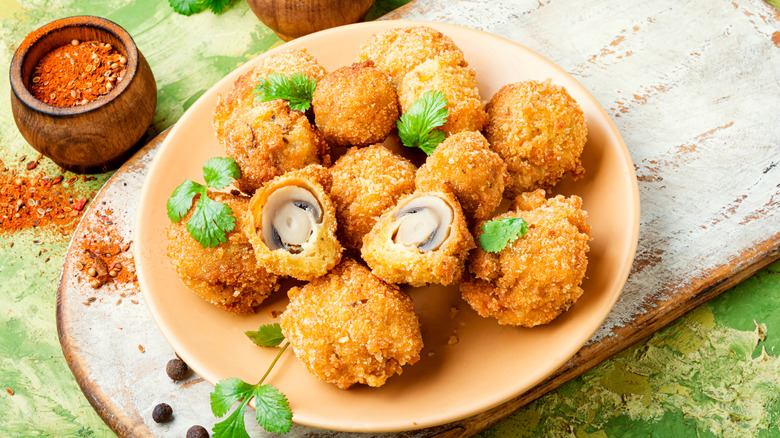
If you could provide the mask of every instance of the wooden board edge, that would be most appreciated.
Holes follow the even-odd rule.
[[[742,254],[747,258],[745,263],[723,266],[713,269],[717,274],[708,280],[699,282],[686,293],[671,297],[665,303],[656,303],[662,310],[655,313],[646,313],[637,317],[637,324],[616,329],[614,334],[598,343],[586,345],[568,362],[544,381],[525,393],[503,404],[481,413],[463,420],[451,423],[444,431],[426,435],[426,438],[463,438],[472,436],[500,421],[524,406],[576,378],[625,349],[648,338],[678,318],[745,280],[770,264],[780,259],[780,232],[765,241],[753,247],[749,254]]]
[[[145,157],[159,147],[170,131],[169,128],[156,136],[140,149],[112,175],[96,195],[74,230],[65,255],[56,297],[56,323],[58,338],[66,361],[78,385],[93,408],[110,429],[119,436],[148,437],[155,436],[144,423],[135,421],[125,413],[124,407],[117,406],[90,378],[90,367],[74,342],[73,338],[70,334],[70,316],[63,304],[63,296],[68,292],[66,279],[74,275],[73,266],[69,261],[76,260],[76,242],[85,232],[86,217],[94,211],[91,205],[98,205],[105,188],[109,186],[117,179],[117,175],[135,171],[146,166],[142,162]]]

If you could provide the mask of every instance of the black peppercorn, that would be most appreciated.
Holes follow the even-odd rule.
[[[166,368],[166,372],[169,377],[174,380],[181,380],[186,378],[188,371],[188,367],[186,363],[180,359],[176,358],[170,360],[167,364]]]
[[[196,425],[189,428],[186,434],[186,438],[209,438],[209,434],[207,430],[203,427],[199,425]]]
[[[158,423],[162,423],[166,422],[170,420],[173,412],[171,406],[165,403],[160,403],[154,407],[152,415],[153,420]]]

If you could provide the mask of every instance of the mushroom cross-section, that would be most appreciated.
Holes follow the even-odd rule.
[[[425,252],[438,249],[449,236],[454,214],[451,207],[443,200],[436,196],[428,195],[414,198],[399,209],[394,216],[394,224],[396,228],[393,234],[393,241],[398,244]]]
[[[302,246],[310,240],[312,236],[317,234],[317,229],[322,225],[322,208],[316,197],[307,189],[297,186],[284,186],[271,193],[262,211],[262,238],[270,250],[282,249],[295,254],[303,251]]]

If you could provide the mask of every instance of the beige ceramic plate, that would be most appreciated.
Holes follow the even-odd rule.
[[[212,383],[234,376],[251,383],[257,382],[277,351],[256,346],[242,333],[273,321],[271,310],[283,310],[287,301],[283,293],[276,294],[262,311],[251,317],[232,315],[209,305],[182,285],[165,256],[166,200],[184,178],[202,182],[202,165],[209,157],[226,155],[214,136],[211,120],[218,94],[226,92],[237,78],[263,57],[285,49],[306,48],[329,71],[354,62],[360,45],[371,35],[393,27],[427,24],[449,35],[466,54],[466,59],[476,71],[482,97],[487,100],[503,85],[524,79],[551,80],[564,86],[583,108],[588,126],[588,141],[582,158],[587,175],[576,183],[565,179],[555,192],[581,195],[593,227],[593,238],[583,296],[572,309],[549,325],[531,329],[500,326],[493,320],[480,318],[460,299],[457,287],[408,289],[420,318],[425,346],[420,361],[380,388],[358,387],[343,391],[308,374],[291,352],[285,354],[267,380],[288,396],[297,423],[335,430],[371,432],[417,429],[465,418],[505,402],[531,388],[571,358],[600,325],[618,298],[629,272],[637,245],[639,212],[637,184],[630,156],[614,124],[599,103],[577,81],[547,59],[511,41],[475,30],[446,24],[390,21],[365,23],[328,30],[295,40],[258,57],[225,77],[201,97],[177,123],[158,152],[148,172],[139,203],[135,228],[136,262],[140,283],[153,318],[174,349],[195,371]],[[455,333],[459,343],[450,346],[446,341]],[[460,309],[453,318],[451,308]]]

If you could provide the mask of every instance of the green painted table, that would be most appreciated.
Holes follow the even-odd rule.
[[[632,152],[643,196],[640,247],[623,299],[588,346],[554,377],[527,396],[457,427],[409,433],[405,436],[469,435],[487,426],[481,436],[780,436],[780,362],[775,353],[780,316],[780,263],[768,264],[777,258],[780,232],[780,131],[777,121],[780,67],[780,15],[761,0],[718,4],[699,2],[677,5],[654,1],[620,7],[604,1],[492,2],[418,0],[392,13],[391,17],[455,22],[509,37],[549,57],[584,83],[614,118]],[[214,418],[205,418],[208,384],[193,376],[182,385],[161,386],[156,394],[123,385],[123,369],[110,373],[108,401],[147,400],[120,418],[97,415],[76,383],[58,341],[55,314],[57,290],[72,228],[44,226],[0,233],[0,436],[114,436],[109,424],[124,435],[181,436],[191,424],[213,425]],[[53,19],[76,14],[100,15],[116,21],[131,33],[152,67],[158,84],[158,109],[146,141],[170,126],[197,97],[233,68],[281,42],[238,0],[222,15],[203,13],[186,18],[172,13],[166,2],[109,0],[102,2],[0,0],[0,59],[7,69],[15,47],[28,32]],[[96,336],[108,345],[92,348],[104,356],[132,352],[150,381],[165,382],[164,363],[173,353],[156,332],[122,337],[122,325],[149,314],[128,293],[118,305],[118,296],[101,297],[90,310],[100,309],[93,331],[117,328],[116,332]],[[114,173],[77,178],[43,158],[32,171],[26,167],[38,154],[24,142],[14,125],[8,103],[0,110],[0,159],[4,186],[20,178],[47,179],[62,175],[64,190],[92,199]],[[149,419],[153,402],[178,399],[177,420],[161,428]],[[128,169],[108,182],[111,196],[132,198],[129,188],[141,183]],[[295,426],[294,436],[350,436]],[[372,19],[407,2],[379,2]],[[756,274],[706,304],[700,304],[769,263]],[[105,189],[85,215],[98,218]],[[655,334],[666,323],[694,307],[692,311]],[[10,94],[8,82],[2,82],[0,93]],[[568,28],[576,38],[559,30]]]

